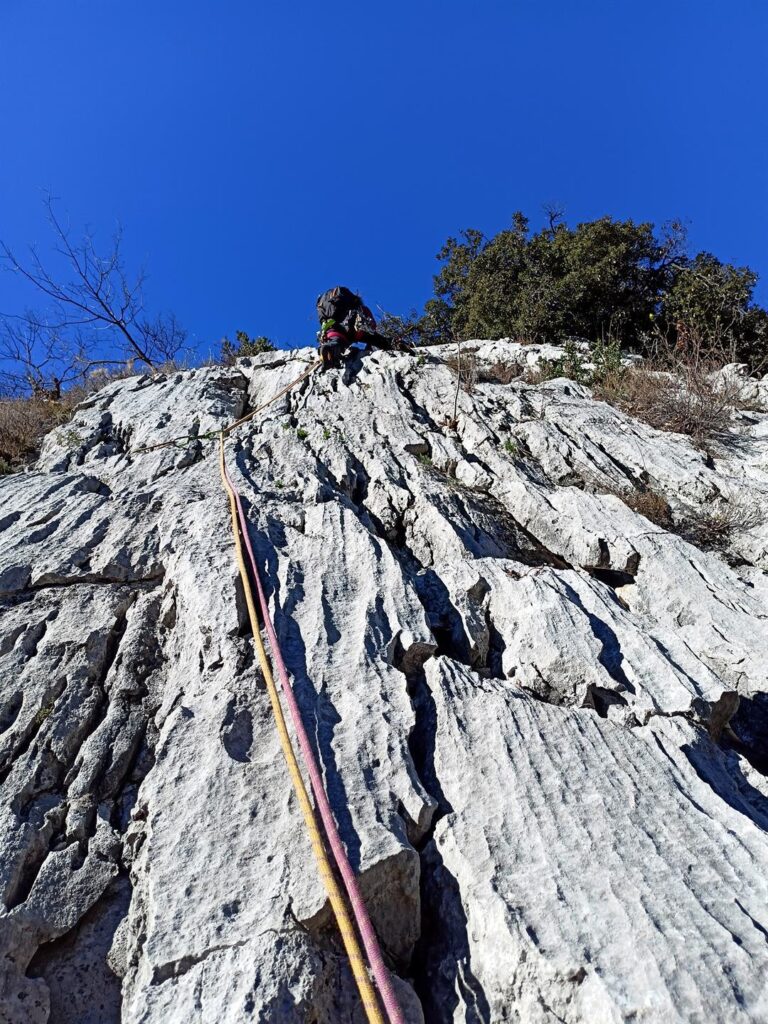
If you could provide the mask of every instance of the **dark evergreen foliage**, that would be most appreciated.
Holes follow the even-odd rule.
[[[561,343],[573,337],[591,342],[615,340],[624,348],[651,353],[657,345],[695,345],[697,350],[758,367],[768,355],[768,313],[752,301],[757,275],[749,269],[722,263],[708,252],[688,257],[685,229],[676,221],[657,231],[653,224],[604,217],[570,227],[552,210],[545,227],[533,234],[526,216],[515,212],[510,226],[489,239],[473,228],[448,239],[437,256],[442,266],[434,278],[434,294],[422,311],[406,318],[388,317],[388,326],[426,344],[473,338],[512,337],[523,341]]]

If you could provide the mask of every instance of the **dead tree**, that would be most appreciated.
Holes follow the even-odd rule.
[[[56,274],[33,246],[27,262],[21,261],[6,243],[0,243],[0,259],[5,260],[6,268],[28,282],[48,304],[44,312],[27,312],[14,316],[3,316],[0,328],[0,374],[7,388],[14,386],[29,393],[60,396],[62,389],[86,377],[95,368],[133,361],[152,370],[176,358],[187,336],[173,315],[163,314],[151,317],[146,314],[143,301],[144,270],[134,278],[128,276],[121,254],[121,232],[116,233],[107,252],[98,253],[92,234],[86,233],[81,241],[74,241],[69,227],[64,225],[55,210],[51,197],[44,200],[54,239],[54,251],[62,266],[62,275]]]

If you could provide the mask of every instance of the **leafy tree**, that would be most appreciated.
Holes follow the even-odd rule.
[[[458,306],[459,314],[455,321],[459,336],[487,337],[496,338],[516,333],[520,310],[521,282],[528,263],[528,221],[521,212],[513,214],[512,226],[496,235],[493,239],[484,242],[475,255],[466,275],[466,284]]]
[[[539,337],[555,341],[571,334],[590,340],[614,334],[620,336],[628,344],[638,344],[649,327],[650,318],[658,303],[664,280],[662,247],[654,237],[653,225],[604,218],[580,224],[573,230],[561,224],[554,232],[543,231],[531,241],[532,254],[521,300],[521,327],[532,325]],[[535,317],[542,305],[535,298],[543,291],[549,302],[543,316]]]
[[[662,302],[659,323],[667,336],[672,338],[679,350],[718,354],[724,359],[747,362],[755,367],[768,358],[768,312],[753,303],[753,293],[758,278],[756,273],[748,268],[724,264],[711,253],[701,252],[694,259],[676,264],[675,276]]]
[[[486,246],[487,242],[483,233],[472,228],[461,231],[462,242],[450,236],[436,257],[444,265],[434,279],[434,287],[435,297],[425,306],[425,312],[431,319],[433,326],[448,326],[450,333],[461,335],[466,327],[468,316],[466,306],[472,293],[470,278],[475,262]]]
[[[671,222],[658,232],[652,223],[604,217],[569,227],[558,210],[551,209],[546,226],[532,235],[525,215],[515,212],[510,227],[489,238],[470,228],[449,239],[437,255],[442,267],[434,278],[434,296],[425,305],[423,313],[397,322],[423,343],[430,344],[464,339],[513,337],[526,341],[562,343],[571,337],[645,351],[654,348],[661,332],[666,344],[697,345],[702,354],[746,361],[754,368],[768,356],[768,312],[752,302],[756,276],[750,269],[724,264],[706,252],[688,258],[685,231],[680,222]]]
[[[665,243],[655,239],[652,225],[603,218],[578,225],[575,229],[551,220],[548,227],[530,237],[526,217],[516,212],[511,227],[471,248],[450,243],[440,253],[447,263],[436,277],[436,294],[450,304],[453,332],[462,337],[520,337],[529,341],[560,341],[571,335],[591,339],[618,332],[629,343],[638,343],[649,329],[651,315],[656,310],[668,273],[668,256],[678,239]]]
[[[222,338],[221,347],[221,361],[228,365],[232,363],[238,358],[258,355],[277,350],[274,344],[267,336],[250,337],[246,332],[237,330],[234,343],[227,337]]]
[[[455,340],[456,336],[451,307],[445,300],[438,298],[431,298],[425,304],[424,314],[418,324],[418,335],[421,343],[426,345],[437,344],[447,341]]]

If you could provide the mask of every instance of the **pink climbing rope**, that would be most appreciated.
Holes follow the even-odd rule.
[[[282,689],[284,693],[314,795],[337,868],[343,881],[381,999],[391,1024],[405,1024],[405,1019],[396,996],[388,970],[384,962],[378,940],[338,831],[331,807],[326,794],[319,768],[306,732],[273,625],[248,531],[248,525],[239,493],[224,465],[224,471],[235,498],[240,526],[256,587],[262,615]]]

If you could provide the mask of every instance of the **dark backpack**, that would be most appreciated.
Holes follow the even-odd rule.
[[[323,324],[329,320],[342,327],[347,321],[350,314],[363,308],[362,300],[350,290],[343,286],[337,286],[320,295],[317,300],[317,311],[320,323]]]

